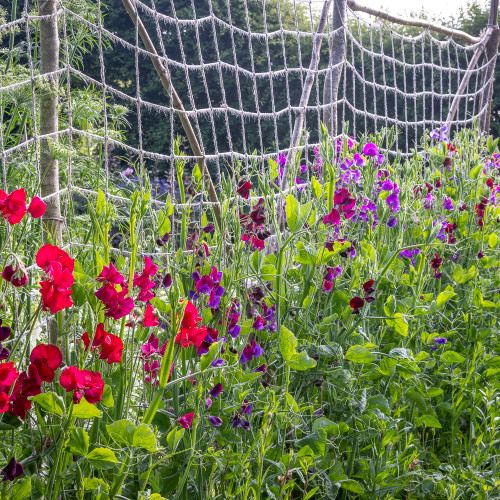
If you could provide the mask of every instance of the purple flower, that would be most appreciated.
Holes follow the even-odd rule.
[[[363,149],[363,153],[365,156],[374,157],[378,155],[378,148],[375,144],[371,143],[366,143]]]
[[[221,383],[217,383],[209,392],[210,396],[215,399],[223,392],[223,386]]]
[[[249,403],[247,399],[245,399],[244,402],[245,404],[241,407],[241,411],[247,415],[250,415],[252,409],[252,405]]]
[[[205,409],[207,409],[211,407],[212,405],[213,404],[211,399],[210,398],[206,398],[205,407]]]
[[[253,370],[251,371],[254,372],[259,372],[266,373],[267,369],[266,365],[264,364]]]
[[[434,338],[435,343],[439,345],[445,345],[447,343],[447,339],[442,337],[436,337],[438,338]]]
[[[219,417],[213,416],[209,416],[208,419],[210,423],[213,427],[220,427],[222,424],[223,423],[221,418]]]
[[[387,191],[392,191],[394,187],[394,185],[390,179],[388,177],[382,184],[381,189]]]
[[[453,208],[452,200],[449,198],[445,198],[443,202],[443,205],[444,209],[449,210],[453,210],[454,206]]]
[[[211,363],[211,366],[216,367],[217,367],[221,366],[225,364],[225,360],[220,358],[215,360]]]
[[[255,357],[256,358],[260,357],[263,353],[263,349],[253,340],[244,348],[240,358],[240,363],[245,364],[250,361]]]
[[[387,197],[386,202],[393,212],[398,212],[400,209],[400,203],[398,195],[395,193],[393,193]]]
[[[287,160],[287,156],[284,154],[282,154],[279,156],[278,163],[280,167],[284,167],[285,165]]]
[[[396,226],[397,222],[397,218],[395,217],[390,217],[387,222],[387,226],[390,228],[394,228]]]
[[[300,173],[302,174],[306,173],[308,169],[307,170],[307,165],[303,164],[304,165],[300,165]]]
[[[356,166],[361,167],[366,165],[366,161],[359,153],[355,153],[353,157],[353,160],[356,165]]]
[[[384,155],[380,154],[379,154],[375,157],[377,158],[377,162],[378,166],[381,166],[383,163],[385,159]]]
[[[456,254],[455,252],[451,258],[450,256],[450,260],[454,263],[456,264],[460,256],[460,255],[457,251]]]
[[[258,330],[260,330],[259,331],[264,329],[264,323],[263,319],[259,316],[255,319],[253,326],[253,329]]]

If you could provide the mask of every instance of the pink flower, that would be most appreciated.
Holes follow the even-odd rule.
[[[154,308],[148,303],[146,307],[146,310],[144,315],[143,324],[144,327],[151,327],[158,326],[159,322],[158,318],[154,315]]]

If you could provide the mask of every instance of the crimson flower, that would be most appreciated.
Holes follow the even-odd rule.
[[[143,320],[143,326],[146,327],[151,327],[158,326],[159,322],[158,318],[154,315],[154,308],[148,303],[146,307],[146,308]]]
[[[72,366],[65,368],[60,377],[60,385],[68,392],[73,392],[73,404],[79,404],[83,395],[88,402],[94,404],[101,400],[104,388],[104,382],[100,373],[86,370],[79,370],[79,368],[75,366]]]
[[[101,349],[99,358],[107,361],[108,364],[117,363],[121,362],[123,349],[124,348],[122,340],[118,336],[109,333],[104,330],[104,324],[100,322],[97,326],[95,334],[92,343],[91,350]],[[88,350],[90,343],[90,339],[86,331],[81,338],[85,345],[85,350]]]
[[[338,210],[334,208],[333,208],[331,212],[323,218],[323,224],[328,225],[326,224],[338,225],[340,222],[340,214]]]
[[[181,322],[180,330],[175,339],[175,343],[180,343],[184,348],[190,345],[194,345],[200,347],[207,335],[207,331],[206,327],[202,325],[198,328],[198,323],[203,319],[198,316],[198,312],[195,306],[189,301],[188,301],[185,309],[183,318]]]
[[[99,276],[95,280],[104,284],[122,284],[124,281],[124,276],[117,271],[112,261],[108,267],[103,265],[103,269]]]
[[[74,260],[63,250],[56,246],[46,244],[39,249],[36,256],[36,264],[44,271],[45,275],[40,283],[42,299],[43,311],[49,309],[53,315],[65,308],[70,308],[73,304],[71,296],[72,292],[71,286],[73,285],[74,281],[73,273],[74,269]]]
[[[19,223],[26,213],[26,195],[24,189],[20,189],[16,190],[9,194],[0,189],[0,210],[4,218],[12,225]]]
[[[41,379],[46,382],[52,382],[55,374],[55,370],[61,366],[62,362],[62,355],[60,350],[57,346],[50,344],[47,345],[43,344],[39,344],[33,349],[30,356],[30,361],[36,368]]]
[[[148,290],[156,286],[154,282],[150,280],[150,277],[154,276],[158,270],[158,266],[153,264],[151,257],[145,257],[145,267],[143,271],[140,275],[135,274],[133,281],[133,287],[139,287],[141,291],[137,297],[137,300],[144,302],[148,301],[156,295]]]
[[[106,309],[105,314],[106,317],[111,317],[117,320],[129,314],[134,307],[134,303],[132,297],[127,297],[128,293],[128,289],[124,284],[125,279],[123,275],[118,272],[111,262],[109,267],[104,266],[102,271],[96,280],[104,285],[95,292],[96,297],[104,303]],[[121,292],[117,291],[116,285],[121,285]]]
[[[37,196],[35,196],[31,201],[27,211],[29,212],[32,217],[36,219],[41,217],[45,214],[46,208],[46,204]]]

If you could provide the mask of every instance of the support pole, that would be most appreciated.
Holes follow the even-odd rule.
[[[38,0],[39,16],[52,16],[40,18],[40,74],[48,74],[46,80],[50,89],[41,93],[40,100],[40,124],[39,131],[41,136],[58,132],[58,90],[59,86],[58,75],[50,74],[59,71],[59,37],[57,19],[57,0]],[[58,161],[52,158],[48,138],[41,138],[40,143],[41,197],[51,197],[46,200],[47,209],[42,219],[43,231],[43,241],[62,246],[62,226],[59,191],[59,168]],[[54,136],[51,140],[56,141],[58,137]]]
[[[493,32],[492,28],[488,28],[482,39],[481,43],[476,49],[467,69],[467,70],[463,77],[449,110],[446,121],[449,130],[457,112],[460,101],[466,89],[472,74],[472,72],[477,65],[480,57],[487,45]]]
[[[331,69],[327,74],[325,79],[323,93],[323,105],[331,104],[331,106],[324,108],[323,117],[323,121],[330,135],[334,138],[337,134],[337,111],[338,89],[343,66],[342,65],[345,55],[346,40],[345,35],[346,5],[346,0],[335,0],[333,6],[333,16],[332,29],[334,34],[330,43],[329,51],[331,55],[330,63]]]
[[[283,170],[283,177],[281,183],[282,190],[287,188],[287,171],[289,166],[294,164],[303,129],[306,112],[306,108],[308,104],[316,73],[319,63],[320,53],[323,37],[322,35],[325,29],[329,11],[332,0],[325,0],[320,18],[313,42],[313,46],[310,63],[307,76],[304,85],[299,104],[300,109],[296,112],[296,116],[290,145],[288,158]]]
[[[57,14],[57,0],[38,0],[38,12],[40,16],[51,16],[40,18],[40,74],[48,74],[46,80],[49,89],[43,91],[40,96],[40,122],[39,133],[43,135],[56,133],[58,129],[58,90],[59,86],[58,75],[54,74],[59,68],[59,38]],[[48,139],[43,137],[40,141],[40,160],[41,194],[45,198],[46,206],[46,211],[42,219],[42,242],[62,246],[62,223],[59,190],[59,162],[52,157]],[[57,319],[52,315],[48,322],[48,331],[49,343],[60,346],[64,356],[64,347],[58,343],[59,332]],[[57,136],[53,136],[51,140],[57,141]]]
[[[198,157],[197,163],[208,185],[208,194],[211,202],[213,202],[214,213],[217,224],[220,230],[222,230],[222,220],[220,203],[206,164],[205,157],[181,100],[172,84],[168,70],[162,63],[161,58],[158,54],[154,45],[131,0],[121,0],[133,23],[137,26],[139,35],[146,49],[149,53],[152,62],[164,88],[172,99],[174,108],[179,111],[179,117],[183,128],[186,134],[194,155]]]
[[[484,134],[489,134],[491,115],[491,108],[493,95],[494,75],[500,39],[500,30],[498,26],[498,20],[499,0],[491,0],[488,27],[492,29],[492,34],[486,46],[485,57],[487,62],[490,62],[483,75],[483,87],[486,86],[485,91],[483,91],[480,109],[486,109],[480,117],[480,127]]]

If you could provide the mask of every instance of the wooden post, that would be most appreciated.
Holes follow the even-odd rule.
[[[38,0],[38,12],[40,16],[51,16],[40,19],[40,74],[47,74],[46,81],[49,88],[40,94],[40,119],[39,134],[44,135],[58,132],[58,90],[59,86],[58,75],[50,74],[59,70],[59,39],[57,13],[57,0]],[[41,193],[42,197],[51,197],[46,200],[46,211],[42,219],[42,243],[50,243],[55,245],[62,246],[62,223],[59,190],[59,168],[58,161],[53,158],[50,151],[48,138],[41,138],[40,143],[40,161]],[[58,324],[55,317],[51,316],[48,323],[49,337],[49,343],[58,345]],[[53,136],[51,140],[57,141],[57,136]]]
[[[478,63],[480,57],[487,45],[492,34],[492,28],[488,28],[480,44],[476,49],[467,69],[467,70],[462,79],[458,89],[450,107],[446,121],[448,127],[448,131],[450,131],[453,121],[457,112],[459,103],[466,89],[473,71]]]
[[[197,162],[202,173],[208,185],[208,194],[211,202],[213,202],[214,213],[217,224],[220,230],[222,230],[222,220],[221,209],[217,194],[207,167],[204,154],[200,146],[197,138],[188,116],[186,113],[181,100],[172,84],[168,70],[164,65],[154,45],[131,0],[121,0],[124,6],[137,29],[140,37],[150,55],[151,60],[164,88],[172,99],[174,108],[178,110],[180,120],[189,142],[195,156],[199,157]]]
[[[331,69],[327,74],[325,79],[323,93],[323,105],[330,104],[332,105],[324,108],[323,117],[323,121],[331,137],[337,136],[337,108],[338,90],[342,69],[342,63],[344,59],[346,42],[345,35],[346,0],[335,0],[333,6],[333,16],[332,29],[334,33],[329,49],[330,55],[330,63]]]
[[[482,110],[487,107],[480,118],[480,127],[484,134],[489,134],[491,115],[491,109],[493,94],[493,81],[500,38],[500,30],[498,26],[498,20],[499,0],[491,0],[488,27],[492,29],[492,33],[486,46],[485,57],[487,62],[491,62],[489,66],[485,69],[483,76],[483,85],[487,86],[482,95],[480,110]],[[488,84],[489,79],[493,80]]]
[[[290,165],[294,165],[300,140],[302,134],[308,102],[313,85],[320,58],[320,52],[323,38],[322,34],[325,29],[329,10],[332,0],[325,0],[322,12],[313,41],[313,45],[310,63],[308,73],[306,78],[304,84],[299,104],[299,111],[297,109],[287,161],[283,170],[283,177],[281,183],[281,189],[287,189],[287,171]]]

